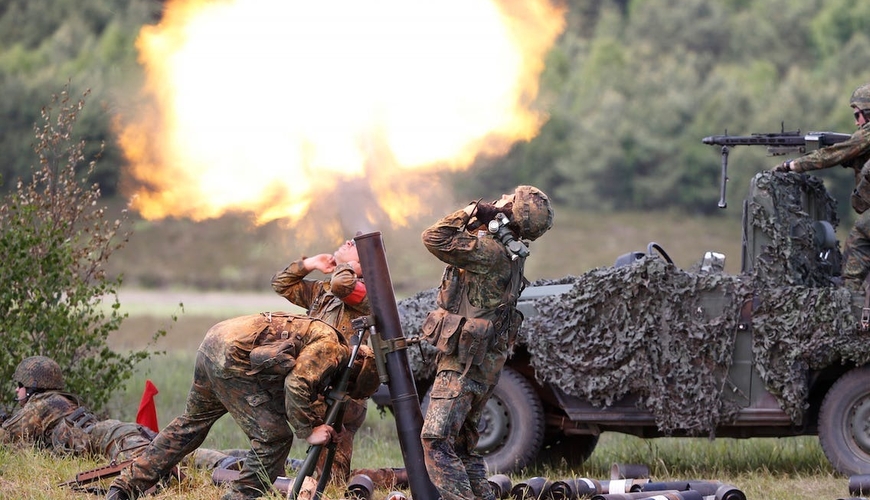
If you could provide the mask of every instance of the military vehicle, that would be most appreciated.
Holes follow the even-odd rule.
[[[724,272],[724,255],[708,251],[690,271],[676,268],[663,246],[652,242],[645,251],[634,251],[618,257],[614,265],[558,280],[541,280],[526,288],[518,305],[526,317],[518,341],[482,417],[479,446],[491,473],[515,471],[558,451],[570,463],[581,463],[591,455],[602,432],[620,432],[645,438],[684,436],[748,438],[818,435],[824,452],[836,470],[847,475],[870,473],[870,337],[863,294],[852,293],[840,284],[841,251],[836,236],[836,203],[818,178],[808,175],[765,171],[755,176],[743,205],[741,273],[733,275]],[[398,302],[404,336],[414,337],[435,300],[434,288]],[[434,376],[434,351],[425,344],[408,347],[410,363],[425,412],[425,397]],[[388,401],[376,395],[375,402],[389,406]]]

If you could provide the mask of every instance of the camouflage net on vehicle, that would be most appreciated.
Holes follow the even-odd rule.
[[[629,266],[595,269],[577,278],[571,291],[560,296],[550,296],[535,301],[535,307],[540,314],[524,321],[522,340],[530,353],[537,380],[553,384],[566,393],[584,399],[597,406],[608,406],[630,394],[638,396],[640,404],[654,415],[660,430],[668,434],[679,428],[693,434],[711,431],[719,421],[733,417],[737,404],[720,399],[731,359],[740,308],[752,290],[737,277],[721,274],[702,275],[684,272],[656,257],[645,257]]]
[[[594,269],[577,277],[536,281],[533,285],[574,284],[568,293],[536,299],[534,305],[539,314],[524,321],[518,340],[528,349],[537,380],[598,406],[608,406],[629,394],[638,396],[638,404],[652,413],[661,432],[713,436],[717,426],[735,418],[742,398],[725,397],[735,337],[742,320],[750,323],[756,368],[769,391],[796,425],[800,425],[808,402],[808,372],[840,363],[860,365],[870,362],[869,335],[855,327],[863,298],[833,284],[828,266],[819,260],[816,219],[827,220],[836,228],[836,206],[818,179],[807,175],[758,173],[746,211],[755,233],[746,236],[755,265],[751,273],[736,275],[681,270],[659,258],[646,256],[627,266]],[[416,336],[427,313],[435,307],[435,288],[398,302],[405,335]],[[424,344],[409,348],[409,358],[417,380],[434,378],[434,349]],[[838,262],[839,248],[833,248],[827,261]],[[741,307],[752,300],[751,314],[748,307],[741,320]],[[807,202],[812,215],[803,210]]]

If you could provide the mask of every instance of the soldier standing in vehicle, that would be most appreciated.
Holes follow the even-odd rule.
[[[258,498],[270,490],[275,479],[283,473],[294,435],[312,445],[325,445],[335,439],[336,430],[323,422],[324,415],[310,404],[332,383],[349,358],[350,349],[344,338],[331,326],[317,319],[285,313],[263,313],[225,320],[209,329],[197,353],[193,382],[187,399],[185,413],[163,428],[146,449],[112,484],[106,498],[110,500],[136,499],[167,474],[180,460],[203,442],[213,424],[226,413],[230,414],[250,440],[251,445],[237,480],[222,498],[226,500],[241,500]],[[350,397],[367,398],[375,388],[352,384],[347,391]],[[354,373],[351,382],[369,379]],[[373,361],[362,365],[362,369],[375,366]]]
[[[870,159],[870,105],[870,84],[864,84],[853,91],[850,101],[858,130],[846,141],[817,150],[795,159],[785,161],[772,169],[778,172],[805,172],[829,168],[838,165],[854,170],[856,185],[852,195],[852,206],[859,215],[844,245],[844,262],[842,268],[842,275],[845,285],[852,290],[861,290],[864,281],[870,269],[870,214],[867,210],[870,205],[870,168],[867,164]]]
[[[348,342],[354,333],[351,321],[371,313],[358,254],[354,241],[350,238],[332,254],[324,253],[309,257],[303,257],[289,264],[285,269],[273,276],[271,284],[275,292],[294,304],[306,309],[308,316],[319,319],[336,328]],[[345,482],[349,479],[354,436],[366,419],[368,399],[348,401],[343,410],[343,428],[338,432],[335,456],[330,476],[335,480]],[[304,278],[316,270],[330,276],[328,280],[313,280]],[[318,469],[323,465],[323,456]],[[374,381],[376,387],[380,382]],[[322,399],[318,404],[323,405]]]
[[[427,471],[443,500],[482,498],[488,500],[496,498],[487,480],[484,460],[475,450],[479,438],[478,427],[482,411],[497,382],[522,320],[522,315],[516,308],[516,301],[526,283],[522,269],[529,250],[521,240],[536,240],[552,227],[554,213],[546,194],[533,186],[521,186],[492,203],[473,203],[444,217],[423,232],[422,239],[427,249],[446,265],[438,297],[438,308],[428,315],[422,329],[425,339],[438,348],[436,377],[430,393],[430,401],[421,434]]]

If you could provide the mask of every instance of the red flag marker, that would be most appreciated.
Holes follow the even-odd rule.
[[[159,432],[156,408],[154,400],[154,396],[160,392],[150,380],[146,380],[145,387],[136,417],[136,422],[141,425],[147,427],[155,432]]]

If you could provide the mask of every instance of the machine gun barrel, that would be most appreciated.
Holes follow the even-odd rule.
[[[721,171],[719,208],[726,208],[726,186],[728,179],[727,172],[729,148],[735,146],[767,146],[769,155],[774,156],[794,153],[802,155],[809,151],[833,145],[848,140],[851,136],[847,134],[832,132],[810,132],[804,135],[799,131],[784,131],[777,133],[756,133],[746,136],[719,135],[709,136],[702,139],[703,144],[721,146]]]

